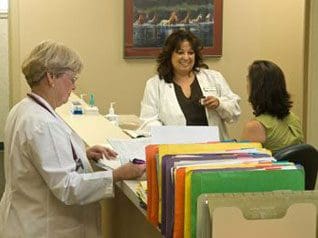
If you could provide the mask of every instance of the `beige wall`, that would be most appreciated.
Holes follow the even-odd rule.
[[[308,100],[307,109],[308,109],[307,124],[307,142],[314,145],[318,148],[318,135],[317,131],[318,113],[317,93],[318,85],[318,69],[317,65],[318,59],[318,2],[313,0],[309,2],[310,7],[308,37],[309,42],[308,59],[308,95],[306,95]]]
[[[0,73],[0,127],[0,142],[4,142],[4,127],[6,119],[9,109],[9,88],[8,65],[8,25],[7,14],[5,13],[1,13],[0,11]]]
[[[110,101],[117,101],[116,108],[118,113],[124,114],[131,113],[138,114],[145,82],[155,71],[155,59],[141,59],[127,60],[123,59],[123,17],[124,1],[111,1],[97,0],[93,1],[63,0],[50,1],[40,0],[12,0],[11,5],[11,23],[10,30],[12,34],[10,40],[12,53],[10,73],[12,78],[11,99],[13,104],[22,98],[28,89],[20,74],[20,64],[26,53],[39,42],[48,38],[58,40],[77,50],[81,55],[85,63],[85,69],[78,84],[76,92],[81,93],[94,93],[96,97],[96,104],[104,114]],[[247,66],[255,59],[263,58],[273,60],[281,66],[286,75],[288,87],[295,103],[294,110],[302,119],[303,113],[302,106],[303,102],[304,18],[304,0],[286,0],[282,1],[254,0],[228,0],[224,1],[223,17],[223,56],[219,58],[210,58],[206,61],[211,68],[221,71],[234,91],[242,97],[242,105],[243,114],[238,124],[230,129],[231,135],[238,139],[243,123],[252,116],[250,108],[247,102],[245,79]]]

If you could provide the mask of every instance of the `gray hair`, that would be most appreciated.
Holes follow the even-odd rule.
[[[60,75],[69,70],[76,74],[80,73],[83,67],[82,61],[80,57],[76,52],[62,44],[54,41],[48,40],[49,41],[44,41],[35,47],[24,61],[22,65],[22,71],[25,76],[27,82],[31,88],[42,80],[47,73],[51,73],[53,75],[58,77]]]

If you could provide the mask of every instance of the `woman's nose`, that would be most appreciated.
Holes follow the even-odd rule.
[[[184,53],[183,56],[184,59],[188,59],[189,58],[189,54],[188,53]]]

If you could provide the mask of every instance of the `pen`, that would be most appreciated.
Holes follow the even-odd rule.
[[[140,159],[134,158],[134,159],[130,161],[134,164],[145,164],[146,162],[145,161]]]

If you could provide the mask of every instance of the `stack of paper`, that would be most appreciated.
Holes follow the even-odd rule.
[[[169,126],[151,127],[151,137],[149,137],[149,133],[142,133],[145,132],[141,130],[143,126],[135,131],[124,129],[123,131],[130,135],[133,138],[125,139],[108,139],[107,144],[118,153],[118,158],[115,160],[109,160],[103,159],[98,161],[96,165],[102,168],[107,169],[116,169],[121,165],[129,162],[134,159],[145,160],[146,157],[145,152],[145,147],[150,144],[189,143],[199,143],[215,141],[219,141],[219,135],[217,127],[209,126]]]
[[[97,166],[103,169],[108,170],[113,170],[121,166],[121,163],[119,159],[106,159],[104,156],[101,160],[100,158],[96,163],[96,167]]]
[[[133,159],[137,159],[145,161],[145,148],[149,143],[150,145],[150,138],[139,138],[135,139],[109,139],[108,142],[109,145],[106,147],[110,147],[118,153],[117,159],[109,160],[105,158],[98,160],[96,164],[97,166],[107,170],[110,169],[115,169],[126,163],[133,161]]]
[[[146,209],[147,205],[147,182],[145,181],[139,181],[136,189],[136,193],[140,202],[140,204],[142,208]]]

